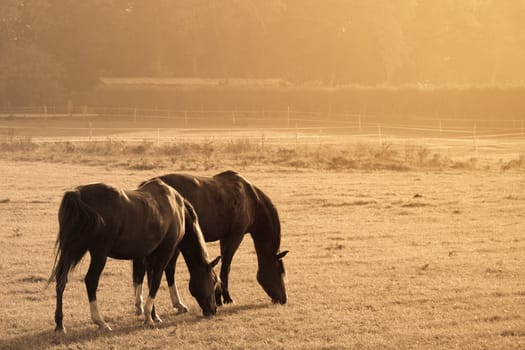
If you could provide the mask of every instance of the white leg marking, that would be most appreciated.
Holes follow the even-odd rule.
[[[176,284],[173,284],[175,285],[169,287],[169,290],[172,303],[173,307],[177,310],[177,314],[185,313],[189,311],[187,307],[182,301],[177,288]]]
[[[91,317],[94,323],[98,325],[100,330],[110,330],[111,332],[111,328],[105,323],[100,314],[98,308],[97,301],[95,300],[91,302],[90,303],[90,307]]]
[[[154,298],[152,298],[148,295],[145,305],[144,311],[145,321],[144,320],[145,325],[152,327],[154,327],[154,323],[152,317],[152,311],[154,303]]]
[[[135,299],[136,315],[140,315],[144,312],[143,305],[142,288],[142,284],[134,284]]]

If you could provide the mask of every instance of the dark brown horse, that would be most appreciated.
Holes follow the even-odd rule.
[[[231,303],[232,299],[229,292],[228,279],[231,261],[245,234],[249,232],[253,238],[258,260],[257,280],[274,303],[286,304],[287,298],[284,281],[284,267],[282,259],[288,251],[279,252],[281,237],[281,231],[278,213],[271,201],[262,191],[237,173],[232,171],[227,171],[211,177],[201,177],[179,174],[171,174],[158,177],[162,181],[175,189],[191,203],[198,215],[200,223],[206,242],[220,240],[222,263],[220,275],[222,283],[222,296],[224,303]],[[174,278],[177,252],[168,264],[165,273],[170,289],[173,305],[180,312],[188,311],[178,294]],[[145,270],[140,261],[134,259],[133,268],[133,279],[135,287],[137,313],[141,313],[142,307],[140,292]],[[217,304],[221,305],[221,293],[216,296]]]
[[[79,263],[88,250],[92,258],[85,279],[92,320],[102,329],[111,330],[99,313],[96,298],[98,282],[108,257],[141,261],[147,270],[149,293],[146,303],[145,323],[151,326],[155,317],[154,302],[163,272],[176,250],[180,249],[184,256],[190,272],[190,292],[197,300],[206,316],[216,313],[215,290],[219,281],[213,270],[213,266],[219,259],[209,263],[204,240],[198,224],[196,215],[191,205],[172,188],[157,178],[142,184],[137,190],[123,191],[101,183],[81,186],[64,194],[59,211],[59,231],[57,241],[57,253],[50,281],[56,278],[56,290],[57,296],[55,318],[57,332],[65,332],[63,324],[62,299],[69,272]]]

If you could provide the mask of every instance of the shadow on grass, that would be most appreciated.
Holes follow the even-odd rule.
[[[76,343],[90,342],[100,338],[108,339],[137,332],[151,330],[142,324],[142,317],[130,317],[125,320],[119,319],[118,322],[109,322],[114,331],[99,331],[94,324],[85,325],[80,328],[68,329],[66,334],[58,334],[54,333],[53,329],[34,333],[21,335],[10,339],[0,339],[0,349],[37,349],[50,347],[60,345],[66,346]],[[163,316],[163,322],[156,325],[155,329],[165,329],[171,327],[176,327],[179,323],[194,324],[201,322],[213,322],[214,317],[206,318],[199,314],[192,313],[187,315],[181,315],[171,314]],[[262,309],[273,306],[270,304],[263,303],[261,304],[229,305],[220,307],[216,316],[237,314],[244,311]]]
[[[274,305],[270,303],[260,303],[256,304],[245,304],[241,305],[233,304],[228,304],[221,306],[218,310],[217,315],[230,315],[239,313],[244,311],[264,309],[266,308],[273,307]]]

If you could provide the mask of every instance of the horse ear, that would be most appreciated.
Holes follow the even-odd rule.
[[[216,257],[211,263],[210,261],[210,266],[213,267],[215,267],[217,265],[221,258],[221,256]]]
[[[281,259],[285,257],[289,251],[287,250],[284,251],[276,255],[277,260],[278,259]]]

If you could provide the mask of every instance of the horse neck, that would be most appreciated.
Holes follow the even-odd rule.
[[[201,234],[194,229],[189,229],[187,228],[183,237],[180,244],[180,249],[191,273],[194,269],[208,265],[208,256],[204,241]]]
[[[280,222],[277,210],[266,195],[262,191],[258,190],[258,195],[260,199],[257,206],[257,214],[256,219],[253,225],[250,229],[258,259],[259,264],[263,263],[268,259],[275,257],[280,248],[281,232]]]

